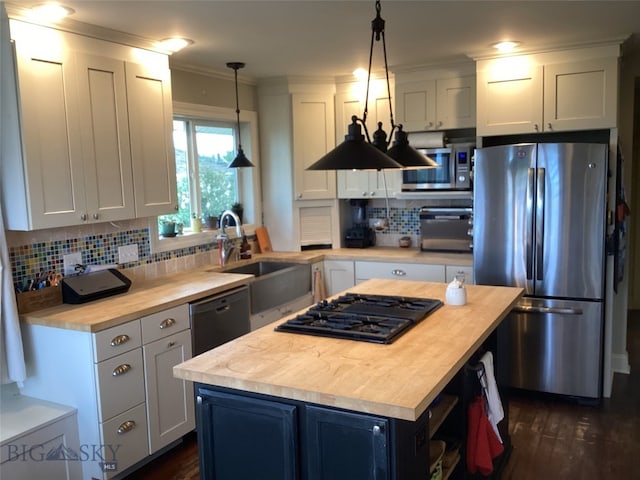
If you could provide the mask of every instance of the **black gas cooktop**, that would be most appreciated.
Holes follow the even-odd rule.
[[[390,343],[443,304],[437,299],[347,293],[331,301],[324,300],[318,303],[305,312],[277,326],[276,331],[289,332],[380,343]]]

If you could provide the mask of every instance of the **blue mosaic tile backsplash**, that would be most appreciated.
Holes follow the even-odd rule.
[[[389,209],[389,228],[383,232],[379,232],[376,234],[387,235],[393,234],[412,235],[420,235],[420,229],[419,215],[421,208],[392,208]],[[386,208],[374,207],[368,208],[368,217],[372,219],[383,218],[387,215]]]
[[[125,268],[156,262],[212,250],[217,246],[213,243],[204,244],[196,247],[188,247],[154,254],[150,254],[149,228],[138,229],[59,240],[48,242],[43,242],[8,248],[13,275],[14,284],[18,285],[22,284],[23,277],[28,279],[36,277],[43,271],[55,270],[59,272],[63,272],[63,256],[69,253],[81,251],[83,264],[91,265],[96,264],[116,264],[118,259],[118,247],[134,243],[138,244],[139,260],[125,265]]]
[[[14,284],[21,285],[24,278],[30,279],[50,270],[63,271],[63,256],[69,253],[81,251],[83,256],[83,263],[88,265],[97,264],[116,264],[118,259],[118,247],[135,243],[139,249],[139,261],[125,264],[125,269],[137,266],[210,251],[217,248],[216,243],[210,243],[152,254],[150,250],[150,233],[148,228],[136,228],[122,231],[59,240],[47,241],[24,245],[9,247],[9,252]],[[378,232],[377,235],[390,235],[394,234],[411,235],[419,235],[420,230],[419,219],[420,208],[390,208],[389,228],[383,232]],[[373,207],[368,209],[368,218],[373,219],[386,217],[386,208]]]

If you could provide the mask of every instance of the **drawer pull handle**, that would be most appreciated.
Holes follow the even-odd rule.
[[[391,273],[396,276],[406,276],[406,272],[404,270],[398,269],[393,269]]]
[[[132,368],[130,364],[122,364],[118,366],[113,370],[112,374],[114,377],[122,375],[130,371]]]
[[[136,425],[135,421],[131,420],[127,420],[120,425],[117,430],[117,433],[120,435],[124,434],[130,431],[134,428],[136,427]]]
[[[170,348],[176,345],[176,342],[172,341],[171,341],[169,342],[168,343],[168,348]]]
[[[118,346],[125,343],[131,339],[128,335],[124,334],[125,335],[119,335],[113,338],[111,342],[111,346],[114,347]]]
[[[163,329],[168,328],[174,325],[175,325],[176,321],[174,318],[167,318],[160,323],[160,329]]]

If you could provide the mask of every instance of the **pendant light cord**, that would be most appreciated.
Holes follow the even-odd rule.
[[[382,40],[384,64],[387,87],[387,96],[389,108],[391,130],[388,138],[387,147],[393,137],[393,133],[396,127],[393,117],[393,113],[391,101],[391,95],[385,36],[385,21],[381,16],[381,5],[380,0],[376,0],[376,16],[371,23],[372,27],[367,82],[365,100],[365,106],[362,121],[367,139],[370,142],[369,134],[366,125],[366,121],[368,113],[368,99],[369,95],[373,53],[374,42]]]
[[[239,102],[238,79],[238,67],[234,68],[235,78],[235,84],[236,106],[237,125],[238,145],[238,150],[242,149],[241,145],[240,126],[240,115]]]

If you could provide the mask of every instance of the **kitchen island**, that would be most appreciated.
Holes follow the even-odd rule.
[[[467,286],[468,303],[463,306],[444,305],[391,344],[387,345],[278,332],[269,325],[174,367],[174,376],[197,383],[201,479],[241,478],[260,473],[256,478],[394,478],[399,479],[428,478],[429,407],[487,341],[523,292],[520,288]],[[446,284],[373,279],[353,287],[350,292],[444,299]]]

